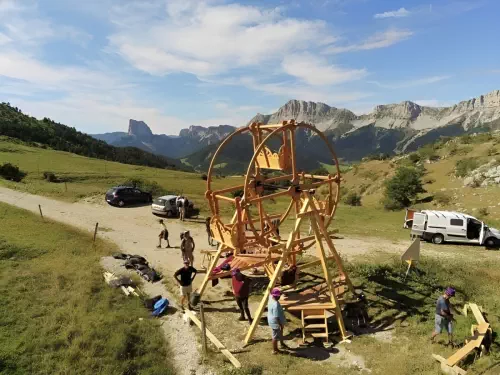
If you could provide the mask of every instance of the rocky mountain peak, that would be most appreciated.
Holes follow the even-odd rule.
[[[148,139],[152,137],[153,135],[152,131],[146,123],[142,121],[139,121],[131,119],[129,121],[128,135],[138,137],[136,138],[144,139]]]
[[[319,102],[314,102],[299,100],[290,100],[277,111],[278,116],[288,116],[288,118],[295,118],[309,116],[313,116],[324,115],[332,110],[336,110],[336,108],[328,106],[327,104]]]
[[[500,90],[495,90],[488,93],[466,101],[462,101],[457,104],[453,108],[460,111],[468,111],[477,109],[497,107],[498,109],[500,106]]]
[[[404,101],[397,104],[381,105],[376,106],[374,110],[374,114],[376,117],[389,116],[394,118],[407,119],[414,119],[418,117],[422,111],[422,107],[415,103],[410,101]]]

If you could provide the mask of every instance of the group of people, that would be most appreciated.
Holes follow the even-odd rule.
[[[198,272],[194,265],[194,255],[195,245],[194,240],[191,236],[189,231],[184,231],[181,236],[181,252],[183,263],[183,267],[179,269],[174,273],[174,277],[180,288],[181,302],[181,306],[184,311],[186,301],[187,301],[188,309],[192,309],[190,299],[192,292],[192,284]],[[268,324],[272,331],[272,354],[279,354],[278,343],[280,343],[282,348],[288,349],[283,340],[283,331],[286,321],[283,308],[280,303],[281,293],[280,288],[274,288],[270,293],[268,304],[268,312],[267,316]],[[432,343],[436,336],[444,330],[448,333],[449,344],[452,344],[453,324],[454,318],[451,311],[452,307],[450,303],[450,299],[455,296],[456,290],[449,286],[438,299],[436,303],[435,318],[435,326],[431,338]],[[236,267],[231,273],[232,279],[231,284],[234,297],[240,313],[239,321],[247,321],[251,324],[253,320],[249,307],[249,297],[251,289],[251,279],[245,275]],[[168,231],[163,220],[159,220],[163,228],[159,236],[159,246],[160,248],[162,239],[167,241],[167,247],[170,247],[168,236]]]

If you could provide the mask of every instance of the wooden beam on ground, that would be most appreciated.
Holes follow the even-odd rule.
[[[447,365],[446,363],[446,359],[439,355],[433,354],[432,353],[432,357],[441,363],[441,369],[448,374],[451,375],[451,374],[456,375],[466,375],[467,372],[456,365],[452,367]]]
[[[205,327],[206,335],[222,354],[226,356],[231,363],[237,368],[241,368],[241,364],[225,346]],[[202,327],[202,323],[196,316],[193,312],[189,310],[185,310],[185,314],[190,318],[201,331]]]

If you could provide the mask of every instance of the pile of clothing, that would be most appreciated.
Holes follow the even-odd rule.
[[[151,282],[155,282],[161,280],[161,275],[152,267],[149,264],[145,258],[139,255],[132,255],[121,253],[117,253],[112,256],[116,259],[120,259],[125,260],[124,266],[128,269],[132,269],[137,271],[139,275],[147,281]]]

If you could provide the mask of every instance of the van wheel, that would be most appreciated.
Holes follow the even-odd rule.
[[[435,244],[442,244],[444,241],[444,236],[441,234],[435,234],[432,238],[432,242]]]
[[[491,238],[487,238],[484,243],[486,248],[493,248],[497,246],[498,246],[496,239],[489,237]]]
[[[124,207],[125,206],[125,202],[122,200],[121,199],[118,203],[119,208],[120,207]]]

